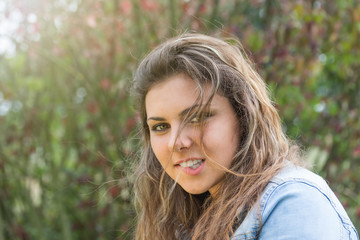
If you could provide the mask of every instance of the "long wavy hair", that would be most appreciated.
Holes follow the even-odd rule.
[[[135,74],[133,88],[138,109],[141,120],[142,148],[140,160],[135,171],[136,182],[135,187],[135,200],[138,213],[138,222],[136,232],[136,239],[165,239],[194,239],[198,240],[211,239],[230,239],[233,235],[235,228],[239,226],[250,210],[256,203],[264,189],[273,176],[286,164],[287,160],[296,161],[298,155],[296,145],[292,144],[283,133],[279,116],[269,97],[264,81],[254,69],[253,64],[247,56],[240,43],[236,39],[226,40],[199,34],[185,34],[169,40],[160,45],[148,54],[140,64]],[[150,133],[147,124],[147,115],[145,105],[145,98],[149,90],[156,84],[175,74],[184,74],[192,79],[198,85],[201,92],[199,96],[199,106],[208,106],[211,101],[212,97],[207,100],[203,99],[205,86],[211,86],[211,96],[218,94],[227,97],[237,115],[241,131],[240,144],[229,169],[224,169],[225,174],[215,197],[207,193],[197,195],[189,194],[179,185],[167,175],[157,159],[150,145]]]

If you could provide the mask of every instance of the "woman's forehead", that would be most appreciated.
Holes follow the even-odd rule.
[[[148,93],[145,100],[145,105],[148,118],[149,117],[164,115],[170,113],[177,115],[185,109],[192,109],[193,111],[197,111],[205,107],[216,107],[222,103],[226,98],[219,94],[213,93],[211,87],[208,83],[201,92],[201,90],[197,83],[190,78],[183,75],[175,75],[152,87]]]
[[[149,93],[155,94],[159,94],[163,92],[170,92],[168,91],[175,92],[182,90],[190,94],[190,95],[194,95],[198,96],[205,93],[205,92],[209,92],[209,89],[211,89],[211,85],[208,83],[202,84],[198,81],[196,81],[187,75],[185,74],[179,73],[181,74],[175,74],[165,78],[162,80],[156,83],[152,86],[149,89],[146,95],[146,97],[151,94]]]

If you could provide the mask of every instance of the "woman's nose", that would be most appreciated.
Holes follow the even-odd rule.
[[[168,143],[168,147],[170,151],[180,152],[183,151],[190,149],[193,143],[192,135],[191,134],[189,130],[189,129],[184,128],[179,130],[178,128],[176,129],[173,128],[171,134],[170,139]]]

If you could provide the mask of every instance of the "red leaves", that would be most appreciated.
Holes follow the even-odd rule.
[[[358,158],[356,157],[360,157],[360,145],[356,147],[355,148],[353,151],[353,157]]]
[[[119,7],[121,12],[122,13],[125,15],[130,15],[132,11],[132,5],[131,1],[127,0],[124,0],[123,2],[122,0]]]
[[[116,198],[118,197],[120,193],[120,188],[116,185],[112,185],[114,186],[111,186],[108,190],[109,193],[112,198]]]
[[[98,103],[95,101],[93,101],[87,104],[87,108],[88,112],[92,114],[96,114],[98,113],[100,109]]]
[[[159,7],[157,2],[152,0],[142,0],[140,1],[141,7],[142,9],[146,11],[156,11],[158,8]]]
[[[96,202],[88,199],[85,199],[78,203],[77,207],[80,209],[84,209],[89,208],[96,206]]]
[[[125,136],[126,136],[132,131],[136,124],[136,119],[133,117],[129,118],[128,118],[126,122],[124,129],[123,127],[123,133],[121,133]]]
[[[82,174],[84,175],[80,175],[77,179],[78,184],[83,185],[83,184],[87,184],[92,181],[92,177],[91,176],[87,174]]]
[[[30,239],[29,235],[22,225],[21,225],[17,223],[13,223],[11,227],[13,232],[15,236],[22,240],[26,240]]]
[[[107,90],[110,88],[111,84],[110,80],[108,78],[104,78],[100,81],[100,85],[102,89]]]
[[[134,118],[132,117],[133,118],[129,118],[126,123],[126,129],[130,129],[129,130],[133,129],[134,125],[135,127],[136,122]]]
[[[98,157],[92,165],[97,168],[101,167],[108,166],[108,161],[107,159],[103,157],[99,157],[99,159]]]

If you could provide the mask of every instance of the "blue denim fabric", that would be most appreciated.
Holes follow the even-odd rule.
[[[347,239],[358,240],[359,238],[355,228],[341,204],[335,195],[323,179],[319,176],[303,168],[290,164],[285,168],[269,182],[262,195],[259,204],[253,207],[237,230],[235,232],[232,240],[255,239],[260,232],[259,239],[262,240],[308,239],[340,240]],[[259,218],[261,214],[261,225]],[[259,226],[262,225],[261,231]]]

